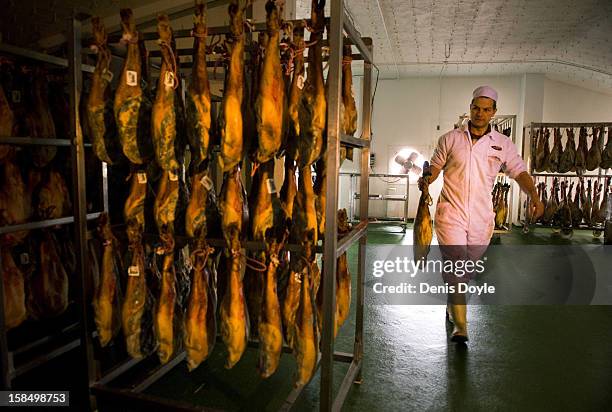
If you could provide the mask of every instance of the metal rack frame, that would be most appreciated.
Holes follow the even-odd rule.
[[[523,157],[527,163],[527,168],[532,177],[557,178],[601,178],[612,177],[612,174],[608,174],[607,169],[598,168],[597,173],[587,172],[580,176],[576,173],[568,173],[534,172],[534,166],[532,160],[532,154],[535,150],[537,146],[534,130],[542,128],[577,128],[584,127],[588,128],[599,127],[612,127],[612,122],[589,122],[581,123],[571,122],[561,123],[547,122],[543,123],[539,122],[533,122],[525,126],[524,130],[529,130],[529,138],[526,138],[524,132],[523,145]],[[519,196],[519,220],[522,225],[524,221],[520,218],[524,212],[523,204],[527,197],[522,191]],[[604,230],[604,226],[600,227],[582,225],[576,228],[572,226],[572,229],[581,230],[590,230],[600,232]],[[546,226],[536,223],[536,226],[551,228],[553,226]]]
[[[378,218],[370,221],[368,216],[366,217],[369,221],[370,224],[398,225],[402,228],[404,233],[406,233],[409,221],[408,214],[410,197],[409,193],[410,183],[410,179],[409,174],[396,174],[372,173],[367,176],[370,177],[385,177],[402,179],[406,179],[406,195],[392,195],[368,194],[368,200],[396,201],[400,201],[404,203],[403,214],[402,218]],[[356,178],[361,176],[361,173],[349,172],[341,172],[339,176],[349,176],[350,180],[350,192],[348,216],[349,220],[354,222],[355,201],[361,198],[360,193],[356,192]],[[361,215],[359,217],[361,220]]]
[[[84,144],[82,138],[76,140],[76,117],[78,108],[76,104],[77,88],[74,80],[81,77],[81,71],[93,72],[93,66],[70,64],[72,60],[33,51],[0,42],[0,53],[6,54],[40,63],[69,68],[70,89],[71,125],[70,138],[62,139],[58,138],[0,137],[0,144],[70,147],[73,164],[73,216],[24,223],[0,227],[0,234],[13,233],[18,231],[39,229],[75,223],[75,229],[80,233],[75,244],[78,248],[76,255],[79,269],[83,275],[87,264],[82,260],[84,255],[86,260],[87,222],[98,218],[101,212],[86,214],[85,195],[84,147],[91,147],[91,144]],[[38,337],[14,350],[9,350],[6,326],[4,319],[4,299],[3,282],[0,282],[0,387],[6,389],[11,389],[13,379],[81,345],[81,337],[71,338],[69,334],[77,330],[79,322],[66,325],[57,325],[61,331]],[[15,357],[42,347],[50,349],[22,362],[16,367]],[[108,211],[106,167],[102,164],[103,210]],[[76,160],[81,173],[76,173],[75,162]],[[78,75],[74,74],[77,69]]]
[[[321,341],[321,352],[317,366],[321,368],[320,411],[340,410],[353,382],[361,382],[361,370],[363,355],[364,290],[366,239],[368,223],[368,187],[371,113],[373,49],[371,39],[361,37],[345,13],[343,0],[332,1],[328,41],[330,48],[328,83],[327,176],[328,180],[326,213],[328,217],[323,241],[323,272],[336,273],[336,259],[355,242],[359,242],[354,345],[353,353],[334,352],[335,298],[335,281],[333,276],[323,277],[323,327]],[[83,360],[87,367],[87,379],[91,410],[96,409],[96,397],[117,405],[176,411],[207,410],[205,408],[141,393],[179,364],[186,357],[184,352],[179,353],[165,365],[160,365],[147,373],[146,377],[132,389],[119,389],[108,386],[110,382],[142,361],[138,359],[128,359],[116,365],[103,377],[95,361],[93,341],[93,325],[89,315],[90,305],[81,293],[80,309],[82,314],[81,336],[84,348]],[[363,100],[361,117],[362,125],[362,138],[346,135],[340,132],[341,77],[343,33],[347,34],[350,41],[361,53],[353,57],[364,60]],[[360,193],[367,194],[360,201],[360,222],[339,241],[337,237],[337,220],[339,165],[339,150],[341,144],[361,150],[362,179]],[[75,145],[73,161],[76,180],[75,195],[78,205],[75,221],[78,250],[78,268],[82,272],[80,290],[87,290],[86,269],[88,264],[84,240],[86,221],[84,213],[85,198],[84,185],[84,158],[82,154],[83,143],[73,134]],[[81,73],[81,21],[73,17],[69,39],[71,86],[71,125],[75,131],[77,109],[74,98],[78,95]],[[333,391],[333,368],[335,362],[342,362],[350,365],[335,397]],[[292,389],[281,410],[290,410],[299,398],[304,387]],[[228,32],[228,27],[209,28],[209,34]],[[192,36],[190,31],[175,31],[175,38]],[[249,249],[262,247],[245,241],[244,246]],[[255,30],[264,30],[264,26],[258,25]],[[154,35],[143,33],[144,39]],[[301,19],[292,23],[304,24]]]

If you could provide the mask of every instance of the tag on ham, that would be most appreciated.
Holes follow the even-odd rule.
[[[147,183],[147,177],[146,173],[140,172],[138,173],[137,174],[137,180],[139,184],[143,184]]]
[[[173,72],[166,72],[164,80],[164,84],[166,87],[173,88],[175,85],[175,76]]]
[[[106,69],[105,68],[102,74],[102,77],[105,81],[109,83],[111,82],[113,78],[113,74],[110,70]]]
[[[130,266],[128,270],[128,276],[137,277],[140,275],[140,274],[138,266]]]
[[[273,194],[276,193],[276,189],[274,179],[267,179],[266,182],[267,189],[269,194]]]
[[[26,266],[24,265],[29,265],[30,262],[29,255],[28,253],[22,253],[20,256],[20,261],[21,265]]]
[[[13,103],[20,103],[21,101],[21,94],[19,90],[13,90],[11,94],[12,99]]]
[[[212,180],[209,176],[205,175],[200,181],[200,182],[204,187],[207,191],[210,191],[213,186],[213,184]]]
[[[299,75],[297,79],[297,87],[301,90],[303,89],[304,85],[305,79],[303,75]]]
[[[137,86],[138,84],[138,76],[136,71],[132,71],[128,70],[127,72],[126,70],[126,84],[129,86]]]

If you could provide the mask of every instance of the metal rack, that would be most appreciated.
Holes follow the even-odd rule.
[[[317,366],[321,369],[320,391],[320,411],[340,410],[353,383],[360,382],[363,353],[364,284],[368,205],[369,149],[370,145],[371,101],[373,50],[371,39],[361,38],[346,14],[343,0],[331,2],[331,16],[329,20],[328,43],[331,50],[328,79],[327,172],[328,183],[326,192],[327,200],[326,211],[327,221],[322,249],[324,273],[336,273],[336,259],[353,244],[359,241],[356,306],[356,321],[353,353],[334,352],[335,298],[335,281],[333,276],[325,276],[322,281],[323,299],[323,327],[321,341],[321,352]],[[97,398],[109,404],[140,409],[149,408],[155,410],[186,411],[207,409],[185,403],[144,394],[144,390],[160,379],[184,360],[186,354],[182,351],[166,364],[150,369],[141,381],[130,389],[120,389],[110,386],[111,382],[143,361],[143,359],[128,359],[113,367],[103,375],[94,358],[93,329],[89,305],[82,293],[80,305],[82,324],[83,360],[87,367],[87,383],[91,396],[90,408],[95,411]],[[351,42],[360,52],[353,58],[364,60],[363,101],[361,117],[362,125],[362,138],[345,135],[340,132],[341,77],[343,33],[347,34]],[[341,143],[346,146],[361,149],[361,175],[366,177],[361,181],[360,193],[367,195],[360,200],[360,222],[339,241],[337,237],[337,225],[339,153]],[[74,97],[78,95],[81,73],[81,21],[73,18],[71,24],[69,41],[71,77],[71,121],[74,131],[76,126],[76,108]],[[79,206],[76,215],[77,239],[79,247],[80,290],[87,290],[87,254],[84,249],[86,222],[84,212],[85,194],[84,190],[74,194]],[[80,141],[75,150],[76,190],[84,188],[83,145]],[[334,396],[333,371],[335,362],[349,363],[349,367],[336,394]],[[299,398],[304,387],[292,389],[281,409],[290,411]],[[221,34],[228,32],[228,27],[211,28],[207,32]],[[249,250],[261,248],[256,242],[246,242],[242,245]],[[190,31],[175,31],[175,38],[191,36]],[[149,33],[142,33],[145,39],[156,36]],[[261,25],[255,25],[255,31],[266,29]],[[292,22],[296,25],[305,23],[300,20]]]
[[[406,179],[406,195],[394,195],[368,194],[368,200],[395,201],[404,203],[403,216],[399,218],[378,218],[370,220],[368,215],[366,217],[370,224],[398,225],[402,227],[404,234],[407,230],[409,221],[408,214],[410,197],[409,192],[410,179],[408,174],[386,174],[376,173],[372,174],[368,174],[368,178],[374,177],[383,178],[396,178],[399,180]],[[341,172],[339,176],[349,176],[350,180],[350,192],[348,217],[350,221],[355,221],[355,200],[361,200],[361,195],[356,190],[356,179],[361,176],[361,173],[347,172]],[[363,219],[360,213],[359,218]]]
[[[0,308],[2,312],[0,319],[0,387],[4,389],[12,389],[14,379],[51,360],[80,346],[79,327],[77,305],[73,305],[66,314],[42,324],[38,322],[31,324],[27,322],[10,332],[11,340],[20,341],[13,349],[9,349],[9,342],[4,317],[4,300],[3,282],[0,281]],[[75,223],[75,227],[80,236],[77,236],[77,260],[81,274],[85,274],[86,244],[87,222],[98,218],[101,212],[86,214],[85,199],[84,147],[90,147],[92,144],[84,144],[82,138],[76,139],[76,118],[75,99],[76,84],[72,87],[76,68],[71,65],[69,60],[2,43],[0,43],[0,53],[6,54],[40,63],[70,68],[71,90],[71,138],[61,139],[22,137],[0,137],[0,144],[70,147],[73,161],[73,216],[24,223],[0,227],[0,234],[53,227]],[[107,211],[107,194],[106,165],[102,165],[104,210]],[[80,77],[80,71],[93,72],[93,67],[84,65],[78,68]],[[41,333],[37,330],[41,328],[45,330]],[[35,335],[33,340],[29,335]],[[76,164],[81,170],[75,168]]]
[[[526,159],[528,169],[532,177],[557,178],[604,178],[612,176],[607,170],[600,168],[596,171],[587,172],[581,175],[574,173],[534,172],[534,167],[532,156],[536,149],[537,145],[537,140],[535,136],[534,130],[542,128],[577,128],[584,127],[588,128],[599,127],[612,127],[612,122],[599,122],[577,123],[573,122],[567,123],[541,123],[533,122],[525,127],[524,132],[529,129],[529,139],[523,138],[523,158]],[[595,234],[600,235],[604,227],[581,225],[578,227],[572,227],[572,229],[581,230],[592,230]],[[521,192],[519,196],[519,204],[524,205],[527,196]],[[525,220],[520,218],[525,211],[523,207],[519,208],[519,220],[522,226]],[[549,227],[536,222],[535,226]]]

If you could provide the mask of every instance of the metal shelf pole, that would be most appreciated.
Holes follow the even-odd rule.
[[[80,92],[82,87],[81,54],[81,22],[74,15],[70,21],[68,45],[69,53],[68,63],[69,67],[70,124],[70,133],[73,140],[72,153],[74,224],[76,247],[76,265],[79,282],[78,287],[77,301],[80,312],[81,324],[81,336],[83,363],[86,367],[83,374],[83,391],[89,394],[89,389],[94,380],[93,375],[96,371],[94,360],[92,337],[88,314],[89,310],[89,303],[85,292],[89,290],[88,269],[86,199],[86,184],[85,157],[83,135],[79,131],[78,117]],[[95,409],[94,398],[90,397],[89,408]]]
[[[335,318],[335,286],[337,240],[337,215],[340,127],[341,70],[343,42],[343,33],[344,1],[340,0],[331,2],[331,14],[330,29],[328,35],[331,53],[329,60],[327,114],[327,149],[326,158],[327,183],[326,194],[327,200],[325,214],[328,218],[325,225],[322,280],[323,296],[323,314],[321,348],[320,411],[331,411],[334,402],[333,391],[333,363]]]

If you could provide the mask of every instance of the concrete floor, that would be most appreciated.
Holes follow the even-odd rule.
[[[545,411],[595,411],[612,410],[612,306],[469,306],[468,316],[470,327],[470,341],[466,347],[448,343],[448,332],[443,306],[388,306],[374,305],[366,287],[365,338],[365,358],[363,368],[363,385],[354,385],[343,408],[347,411],[425,411],[492,411],[496,410]],[[233,410],[277,410],[291,389],[294,361],[291,355],[284,355],[277,373],[265,381],[259,379],[255,370],[257,350],[249,349],[237,366],[229,371],[223,369],[223,351],[217,349],[211,359],[194,372],[188,373],[184,367],[179,367],[149,389],[149,393],[218,408]],[[525,237],[518,230],[501,238],[502,244],[592,244],[591,233],[579,232],[570,240],[551,237],[547,230],[539,230]],[[371,244],[411,244],[412,233],[403,234],[398,227],[379,227],[370,230],[367,241]],[[304,391],[295,409],[301,411],[310,411],[318,408],[318,374]],[[351,316],[341,330],[336,343],[336,350],[351,351],[354,326],[354,307]],[[350,273],[356,273],[356,247],[349,250]],[[338,386],[346,366],[338,364],[335,370],[335,382]]]

